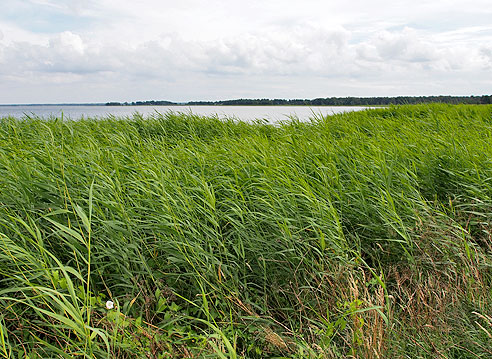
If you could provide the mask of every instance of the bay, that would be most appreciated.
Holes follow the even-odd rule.
[[[339,113],[364,110],[371,107],[355,106],[274,106],[180,106],[176,105],[168,106],[115,106],[93,105],[0,105],[0,117],[6,117],[11,116],[17,118],[35,117],[50,118],[55,117],[76,120],[83,118],[100,118],[109,116],[122,117],[131,117],[137,113],[146,116],[158,113],[164,114],[168,112],[183,113],[191,113],[199,115],[214,116],[221,118],[231,118],[249,122],[260,118],[272,123],[296,118],[302,121],[307,121],[311,118]]]

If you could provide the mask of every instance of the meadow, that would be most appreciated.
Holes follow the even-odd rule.
[[[259,120],[253,123],[176,113],[73,120],[50,118],[0,118],[0,358],[491,358],[492,348],[492,105],[407,105],[361,111],[271,125]]]

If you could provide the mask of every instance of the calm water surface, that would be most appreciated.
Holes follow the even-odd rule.
[[[327,115],[338,113],[363,110],[369,107],[340,107],[322,106],[318,107],[298,106],[96,106],[74,105],[0,105],[0,117],[12,116],[17,118],[21,118],[27,116],[37,116],[46,118],[53,117],[62,117],[72,119],[105,117],[109,115],[120,117],[133,116],[136,112],[145,116],[152,114],[159,113],[165,113],[170,111],[177,112],[190,113],[201,115],[216,115],[222,118],[233,118],[245,121],[251,121],[257,119],[264,119],[270,122],[276,122],[295,117],[303,121],[308,120],[314,116]]]

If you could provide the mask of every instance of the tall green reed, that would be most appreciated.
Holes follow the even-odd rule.
[[[490,264],[491,172],[490,162],[491,108],[486,106],[422,105],[390,108],[313,118],[311,122],[290,121],[276,126],[173,113],[79,121],[49,119],[0,120],[0,196],[3,249],[1,262],[3,302],[10,309],[1,326],[5,353],[26,337],[31,351],[46,350],[63,353],[60,343],[72,343],[65,355],[81,352],[88,356],[129,355],[138,349],[118,346],[122,338],[108,332],[109,325],[98,302],[110,298],[121,303],[121,315],[146,321],[151,328],[180,328],[188,333],[205,333],[207,350],[219,356],[245,356],[292,355],[309,346],[316,355],[344,355],[362,345],[366,327],[358,318],[385,318],[386,323],[401,303],[392,302],[398,283],[391,273],[406,270],[424,273],[436,269],[449,275],[479,270],[484,284],[491,280],[486,268]],[[31,339],[29,332],[11,325],[13,318],[22,317],[36,318],[47,335]],[[161,298],[161,308],[174,303],[173,310],[158,311],[157,297]],[[61,288],[53,283],[72,283]],[[191,326],[181,324],[193,317]],[[179,341],[169,333],[168,341]],[[30,309],[22,315],[21,305]],[[154,293],[169,293],[165,298]],[[346,340],[352,330],[352,342]]]

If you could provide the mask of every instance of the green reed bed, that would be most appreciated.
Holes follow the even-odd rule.
[[[294,120],[274,126],[259,122],[253,124],[173,113],[143,117],[69,120],[28,118],[0,118],[0,355],[9,358],[205,358],[386,358],[487,358],[492,356],[492,106],[421,105],[396,107],[313,118],[308,124]]]

